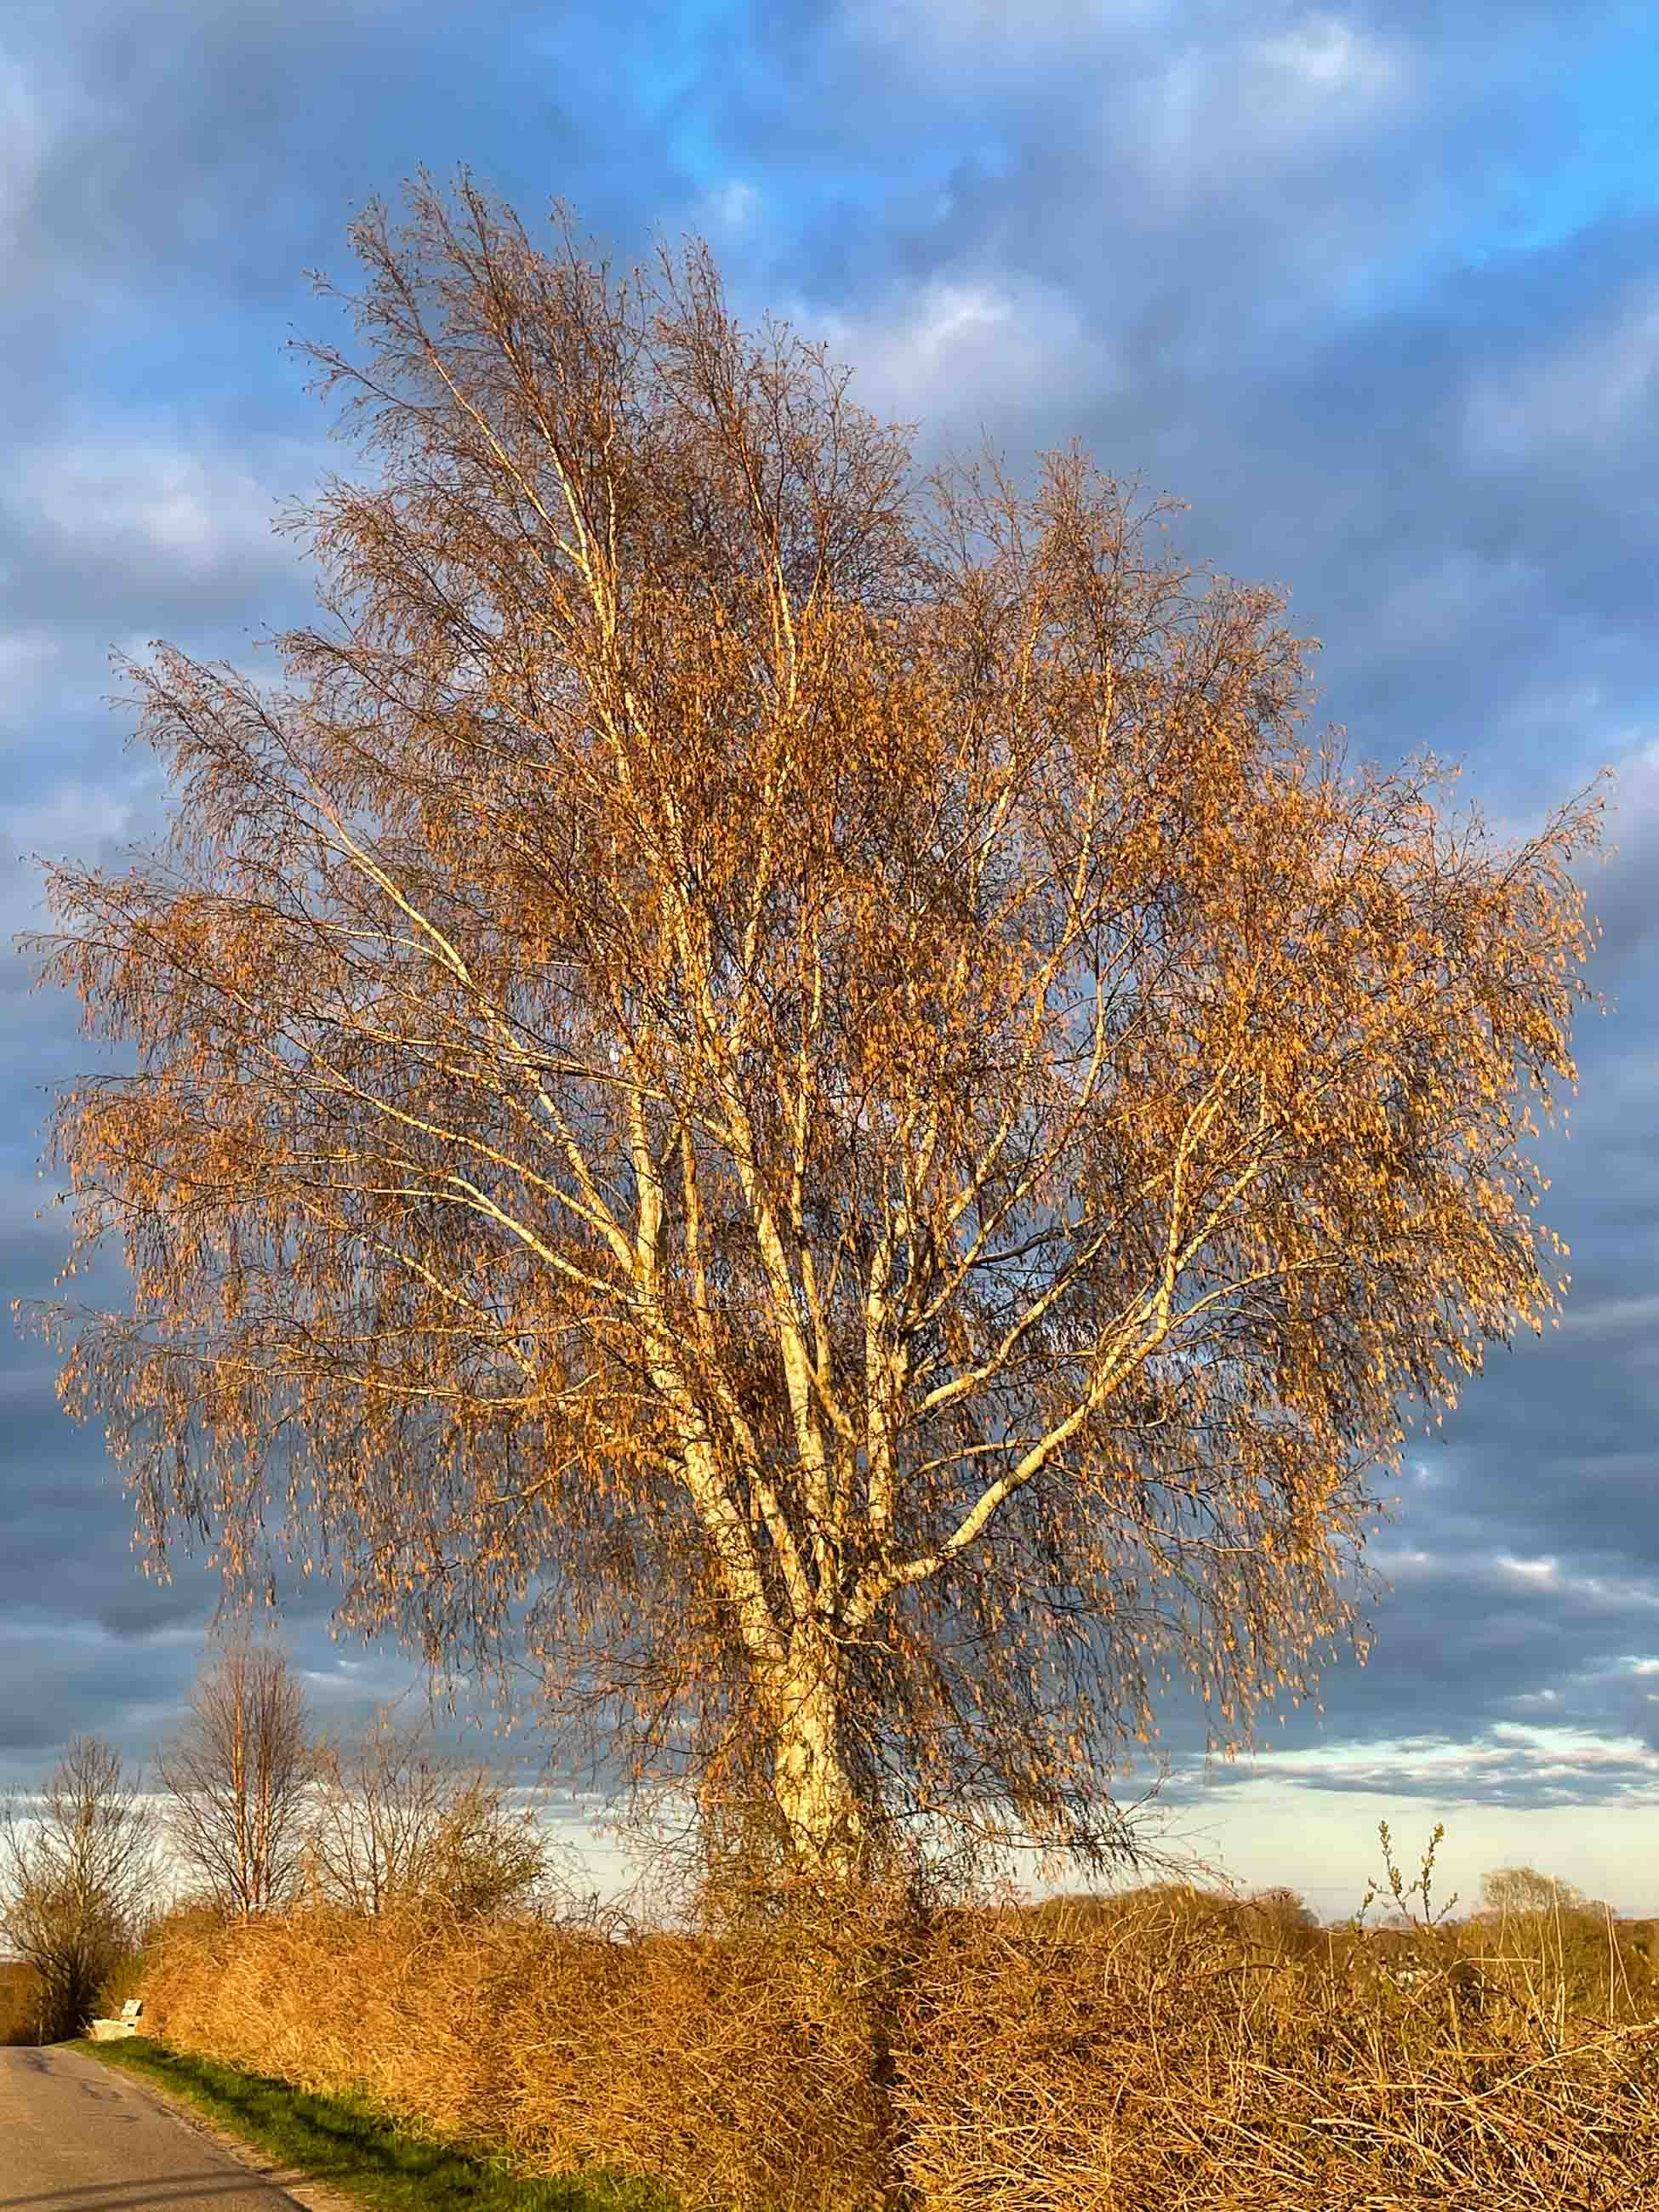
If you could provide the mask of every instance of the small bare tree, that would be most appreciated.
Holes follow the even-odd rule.
[[[204,1663],[195,1685],[185,1725],[156,1759],[160,1778],[169,1796],[163,1816],[172,1849],[188,1882],[223,1910],[242,1916],[271,1910],[289,1898],[299,1870],[309,1814],[314,1764],[306,1699],[284,1651],[239,1637]]]
[[[1524,1866],[1491,1870],[1481,1876],[1482,1905],[1486,1911],[1501,1917],[1582,1911],[1588,1903],[1584,1893],[1572,1884]]]
[[[36,1793],[9,1801],[0,1811],[0,1929],[40,1979],[43,2033],[51,2040],[82,2033],[92,2015],[105,1981],[137,1942],[155,1903],[157,1875],[153,1815],[135,1778],[127,1779],[119,1753],[94,1738],[77,1737]]]
[[[541,1711],[622,1779],[680,1776],[691,1795],[765,1801],[805,1870],[857,1871],[893,1836],[1000,1829],[1100,1856],[1123,1842],[1111,1780],[1177,1676],[1202,1693],[1218,1747],[1247,1741],[1255,1710],[1307,1697],[1356,1620],[1354,1576],[1411,1408],[1437,1415],[1516,1327],[1539,1327],[1561,1293],[1525,1140],[1574,1073],[1567,1041],[1592,934],[1569,863],[1596,840],[1599,800],[1571,801],[1513,851],[1443,811],[1438,769],[1350,771],[1338,744],[1304,744],[1304,653],[1275,592],[1211,579],[1158,550],[1157,511],[1069,453],[1024,493],[989,465],[912,483],[904,434],[860,412],[815,347],[735,325],[705,252],[622,282],[557,238],[546,252],[465,180],[454,203],[422,183],[403,233],[376,207],[357,224],[359,351],[317,350],[385,473],[331,485],[307,519],[328,619],[283,640],[285,689],[166,651],[133,676],[178,797],[170,845],[119,873],[55,866],[45,974],[80,991],[90,1035],[131,1048],[133,1070],[66,1093],[57,1121],[83,1252],[113,1234],[134,1285],[121,1311],[58,1314],[66,1404],[106,1420],[152,1539],[212,1527],[232,1574],[255,1572],[269,1521],[344,1577],[348,1620],[401,1630],[434,1665],[537,1666]]]
[[[383,1720],[357,1743],[343,1750],[326,1744],[319,1747],[318,1800],[307,1844],[307,1882],[313,1893],[362,1914],[376,1914],[416,1898],[441,1899],[452,1911],[472,1916],[533,1905],[550,1869],[550,1850],[532,1813],[512,1814],[504,1785],[482,1768],[466,1768],[428,1753],[418,1731],[397,1731]]]

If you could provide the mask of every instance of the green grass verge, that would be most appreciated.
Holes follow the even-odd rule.
[[[274,2161],[346,2193],[376,2212],[672,2212],[672,2200],[650,2185],[597,2172],[550,2179],[515,2174],[485,2151],[415,2137],[366,2102],[317,2094],[214,2062],[171,2052],[148,2037],[104,2043],[82,2042],[70,2047],[151,2083],[189,2105]]]

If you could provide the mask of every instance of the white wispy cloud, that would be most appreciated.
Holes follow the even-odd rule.
[[[1048,381],[1057,372],[1086,380],[1097,392],[1110,392],[1116,376],[1109,346],[1085,321],[1077,301],[1059,289],[1025,274],[967,270],[935,276],[919,286],[895,286],[866,312],[830,318],[824,333],[836,356],[857,364],[854,392],[862,404],[887,417],[939,426],[940,398],[948,394],[951,416],[958,426],[971,424],[981,407],[1004,417],[1046,404]],[[793,319],[807,327],[808,317],[799,310]]]
[[[1615,1735],[1541,1721],[1497,1721],[1473,1741],[1425,1734],[1378,1742],[1310,1745],[1282,1751],[1264,1747],[1238,1768],[1239,1774],[1295,1778],[1323,1790],[1404,1790],[1415,1796],[1440,1791],[1467,1796],[1490,1795],[1495,1788],[1532,1788],[1549,1796],[1566,1785],[1605,1787],[1620,1794],[1650,1794],[1659,1805],[1659,1753],[1632,1734]],[[1517,1698],[1550,1705],[1559,1698],[1547,1689],[1516,1693]]]
[[[14,451],[2,501],[13,526],[70,560],[160,569],[181,580],[204,580],[232,562],[291,566],[295,556],[286,546],[273,549],[272,526],[280,501],[314,481],[320,456],[289,441],[255,457],[221,440],[196,445],[112,431],[102,434],[58,438]]]

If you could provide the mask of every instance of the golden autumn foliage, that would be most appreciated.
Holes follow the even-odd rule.
[[[842,376],[786,330],[740,331],[702,249],[624,281],[556,237],[544,249],[465,181],[357,224],[356,352],[311,349],[379,476],[331,483],[299,522],[325,578],[319,623],[283,638],[279,689],[164,648],[131,674],[174,794],[169,842],[121,873],[54,866],[43,975],[81,993],[89,1035],[125,1048],[132,1071],[67,1093],[56,1122],[82,1258],[110,1237],[132,1271],[125,1309],[57,1311],[68,1407],[106,1421],[152,1543],[210,1533],[231,1572],[252,1571],[267,1515],[343,1587],[346,1621],[403,1632],[436,1662],[538,1667],[549,1719],[601,1748],[613,1778],[674,1775],[702,1795],[769,1797],[808,1863],[844,1868],[901,1831],[1021,1832],[1097,1854],[1122,1844],[1108,1783],[1172,1678],[1201,1692],[1219,1745],[1246,1741],[1255,1710],[1305,1696],[1353,1621],[1353,1575],[1406,1409],[1442,1410],[1492,1342],[1541,1318],[1560,1291],[1524,1144],[1572,1070],[1567,1036],[1591,933],[1568,865],[1597,835],[1593,797],[1501,852],[1428,761],[1385,774],[1303,741],[1304,655],[1277,595],[1190,571],[1158,546],[1159,512],[1069,453],[1022,493],[990,464],[913,482],[903,435],[852,406]]]

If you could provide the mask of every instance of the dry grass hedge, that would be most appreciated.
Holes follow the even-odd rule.
[[[706,1937],[648,1932],[620,1942],[580,1926],[451,1920],[431,1910],[371,1921],[315,1909],[235,1927],[185,1915],[161,1930],[145,1969],[150,2024],[170,2045],[333,2093],[364,2094],[416,2129],[497,2146],[532,2172],[596,2166],[658,2179],[686,2206],[740,2212],[834,2212],[884,2203],[935,2212],[1377,2212],[1430,2204],[1618,2212],[1659,2203],[1659,2002],[1650,1945],[1598,1923],[1463,1923],[1390,1935],[1320,1930],[1282,1894],[1243,1905],[1176,1885],[1088,1906],[959,1911],[905,1924],[871,1905],[796,1903],[773,1924]]]
[[[1659,2203],[1659,2023],[1595,2018],[1555,2007],[1548,1955],[1492,1952],[1490,1930],[1464,1926],[1399,1942],[1286,1932],[1268,1916],[1194,1908],[1189,1900],[1158,1896],[1117,1917],[1041,1923],[1018,1914],[981,1918],[930,1960],[897,2100],[907,2176],[928,2212],[1147,2212],[1273,2207],[1274,2212],[1364,2212],[1415,2206],[1632,2208]]]
[[[171,2046],[276,2075],[320,2092],[366,2094],[410,2126],[500,2146],[532,2172],[561,2172],[590,2165],[665,2181],[686,2206],[851,2209],[880,2197],[890,2133],[878,2038],[858,1973],[878,1948],[873,1938],[829,1953],[809,1914],[739,1942],[659,1934],[620,1944],[593,1932],[539,1923],[453,1921],[429,1910],[366,1920],[315,1908],[231,1927],[199,1915],[174,1920],[156,1938],[146,1982],[148,2025]]]

